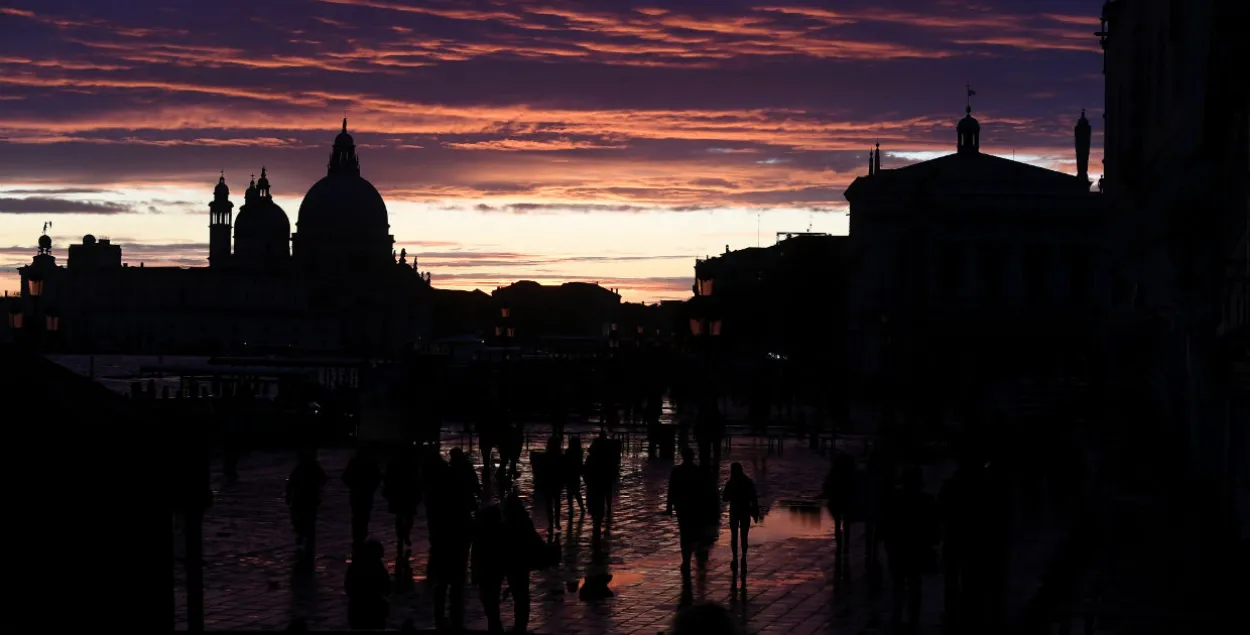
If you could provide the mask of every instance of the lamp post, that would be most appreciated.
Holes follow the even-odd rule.
[[[40,309],[40,302],[45,290],[45,281],[41,273],[32,271],[27,277],[26,295],[30,297],[30,309],[28,317],[23,309],[20,295],[15,298],[9,309],[8,326],[14,333],[15,341],[20,337],[37,350],[42,349],[42,332],[46,331],[54,333],[59,330],[60,319],[58,313],[52,312],[43,315]]]
[[[60,326],[60,316],[58,312],[54,310],[48,310],[44,316],[44,329],[48,336],[47,348],[55,348]]]
[[[604,391],[604,402],[602,406],[601,424],[616,425],[618,413],[617,409],[620,375],[618,351],[620,347],[618,324],[614,322],[609,324],[608,343],[609,352],[608,359],[608,381]]]
[[[699,434],[706,434],[708,424],[719,425],[719,422],[710,422],[707,418],[719,409],[712,408],[716,403],[718,398],[715,381],[712,376],[711,349],[713,340],[721,335],[722,320],[706,317],[690,319],[691,334],[696,341],[700,352],[702,367],[700,374],[703,382],[703,387],[699,409],[695,417],[705,422]],[[709,448],[719,457],[719,439],[715,448]],[[700,437],[702,446],[707,441]],[[686,441],[683,430],[683,443]]]
[[[45,284],[42,274],[36,271],[32,271],[28,276],[27,281],[29,294],[36,299],[43,295]]]
[[[12,306],[9,307],[8,316],[8,326],[15,333],[20,332],[24,323],[24,317],[20,305],[15,302]]]
[[[510,353],[510,343],[515,334],[515,330],[511,322],[511,311],[509,307],[504,306],[500,308],[500,323],[495,329],[495,334],[503,348],[501,360],[500,373],[499,398],[503,406],[502,410],[507,418],[507,412],[509,401],[507,394],[508,385],[507,380],[508,361]]]

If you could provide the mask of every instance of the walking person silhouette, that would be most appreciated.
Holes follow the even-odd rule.
[[[435,621],[438,630],[461,630],[464,625],[464,582],[471,544],[476,497],[465,481],[457,478],[452,466],[446,462],[436,450],[432,450],[425,462],[426,508],[429,536],[429,578],[433,584]],[[448,604],[450,609],[450,620],[448,620]]]
[[[378,540],[370,540],[358,549],[347,569],[345,585],[345,591],[348,598],[348,616],[349,626],[354,630],[381,630],[385,628],[390,609],[388,598],[391,591],[391,583],[383,557],[385,551]]]
[[[316,450],[312,448],[303,448],[299,453],[299,459],[287,480],[284,499],[290,510],[292,525],[297,537],[297,547],[302,562],[310,562],[315,555],[315,532],[316,518],[322,499],[323,490],[327,480],[326,474],[317,460]]]
[[[682,557],[681,570],[683,576],[689,576],[691,556],[701,545],[705,537],[706,521],[705,487],[706,478],[702,467],[695,464],[695,451],[687,446],[682,451],[682,463],[672,471],[669,481],[666,509],[668,515],[676,514],[679,528],[679,539]]]
[[[359,448],[344,470],[342,478],[349,490],[349,503],[351,511],[352,542],[354,546],[359,546],[367,539],[369,526],[373,508],[374,495],[382,480],[381,471],[372,453],[365,448]]]
[[[586,506],[581,490],[581,482],[584,470],[584,454],[579,435],[570,435],[567,450],[563,453],[565,488],[569,517],[573,517],[574,502],[582,515],[586,514]]]
[[[410,444],[400,448],[388,464],[383,479],[383,497],[388,501],[388,511],[395,516],[395,524],[397,544],[397,568],[406,563],[411,544],[411,533],[421,496],[418,457],[416,448]]]
[[[893,588],[893,622],[897,629],[903,626],[905,608],[908,628],[914,632],[919,628],[919,615],[922,604],[921,576],[936,568],[937,560],[935,548],[939,538],[937,510],[933,496],[923,491],[923,472],[919,466],[910,466],[904,470],[901,488],[895,492],[887,503],[882,524],[882,531]]]
[[[760,522],[760,514],[757,490],[754,481],[746,475],[741,463],[735,462],[731,466],[731,475],[724,488],[722,500],[729,503],[729,513],[731,533],[731,551],[732,555],[731,570],[736,577],[739,571],[744,582],[747,574],[747,560],[748,538],[751,521]],[[741,566],[739,562],[739,540],[741,553]]]

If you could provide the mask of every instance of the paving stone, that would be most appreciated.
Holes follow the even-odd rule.
[[[756,481],[766,518],[751,534],[746,588],[735,588],[730,571],[729,531],[725,521],[705,572],[696,570],[687,593],[682,588],[676,521],[663,513],[671,462],[654,461],[626,452],[609,535],[605,539],[615,597],[595,603],[582,602],[566,585],[583,577],[590,559],[590,520],[575,513],[571,524],[562,508],[564,562],[559,568],[532,574],[530,630],[541,633],[656,633],[669,630],[674,612],[686,602],[708,600],[722,603],[743,619],[748,633],[863,633],[873,617],[889,620],[882,596],[867,592],[860,525],[852,526],[851,581],[836,580],[833,571],[833,527],[819,507],[815,509],[828,459],[792,442],[781,456],[769,455],[764,441],[740,435],[723,457],[721,483],[727,478],[731,462],[739,461]],[[294,454],[251,454],[240,459],[240,482],[226,488],[215,468],[214,503],[205,520],[205,622],[212,630],[282,629],[291,619],[305,618],[315,630],[346,629],[346,601],[343,584],[350,553],[350,528],[346,487],[339,480],[351,452],[344,450],[323,450],[319,457],[329,479],[317,527],[317,556],[312,574],[293,573],[294,538],[282,498],[284,481],[294,461]],[[423,509],[413,529],[412,584],[397,590],[392,600],[390,627],[395,628],[411,617],[419,629],[433,627],[432,604],[424,577],[428,547]],[[379,495],[371,521],[371,533],[387,546],[389,570],[395,571],[393,521]],[[466,585],[467,627],[477,630],[486,626],[475,586]],[[180,628],[185,617],[185,582],[180,563],[175,575]],[[445,436],[444,451],[458,444],[480,461],[463,434]],[[545,536],[546,514],[539,501],[530,500],[531,514]],[[526,450],[520,484],[523,492],[531,491]],[[511,624],[511,600],[504,601],[504,625]],[[925,607],[936,607],[941,599],[930,591]],[[531,436],[533,449],[541,449],[541,434]],[[582,440],[588,443],[594,431],[585,429]]]

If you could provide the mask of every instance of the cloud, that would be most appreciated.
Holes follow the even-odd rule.
[[[842,0],[666,0],[662,2],[532,2],[517,0],[328,0],[299,4],[220,0],[210,12],[188,4],[141,0],[105,9],[75,0],[18,0],[0,13],[23,36],[0,47],[0,153],[1,197],[61,200],[167,214],[144,215],[142,231],[127,232],[146,242],[176,244],[176,236],[200,237],[203,223],[174,212],[184,208],[202,214],[219,169],[225,169],[238,205],[246,174],[267,165],[281,203],[293,217],[301,194],[324,173],[326,156],[344,112],[360,149],[364,174],[382,192],[399,227],[423,213],[527,215],[488,221],[546,228],[556,214],[616,223],[652,214],[678,224],[674,212],[798,213],[845,210],[841,192],[863,169],[867,148],[880,141],[890,167],[953,149],[952,127],[963,114],[965,81],[974,82],[985,150],[1072,172],[1072,125],[1083,107],[1095,125],[1094,165],[1100,160],[1101,62],[1093,32],[1098,12],[1087,0],[1047,0],[1044,13],[1030,3],[983,0]],[[552,276],[581,272],[572,265],[546,263],[495,268],[491,274],[515,280],[531,265]],[[474,238],[438,224],[448,246],[407,246],[449,252]],[[100,217],[95,229],[122,227],[135,221],[116,212],[117,219]],[[26,241],[0,226],[0,244]],[[624,261],[619,268],[633,275],[645,261]],[[481,249],[483,253],[513,253],[506,245]]]
[[[578,141],[565,138],[550,141],[515,139],[506,139],[460,143],[444,143],[445,147],[464,150],[523,151],[562,151],[586,149],[605,149],[624,148],[625,144],[604,144],[591,141]]]
[[[32,196],[23,198],[9,197],[0,197],[0,214],[119,214],[136,212],[133,208],[123,204],[107,202]]]
[[[36,195],[45,196],[91,194],[96,194],[107,193],[108,190],[93,188],[87,188],[67,187],[57,188],[26,188],[0,189],[0,194],[19,195]]]

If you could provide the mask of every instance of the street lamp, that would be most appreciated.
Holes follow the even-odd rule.
[[[712,295],[713,289],[713,278],[697,279],[697,291],[699,296],[708,296]]]
[[[8,325],[10,329],[19,330],[23,328],[23,315],[21,307],[16,304],[9,307],[8,316]]]
[[[58,313],[54,311],[49,311],[45,316],[45,326],[48,333],[56,333],[59,329],[59,325],[60,317]]]
[[[28,277],[28,290],[30,295],[36,298],[42,296],[44,289],[44,280],[42,274],[33,271]]]

